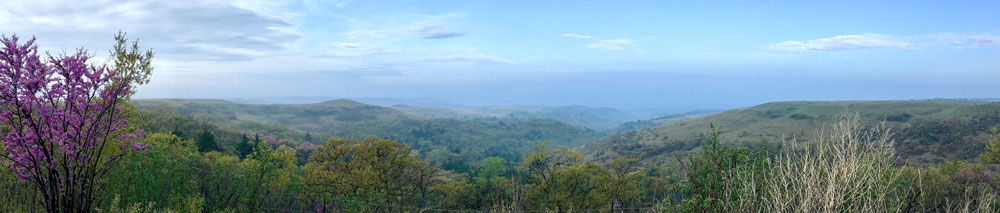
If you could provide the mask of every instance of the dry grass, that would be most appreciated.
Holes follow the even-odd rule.
[[[894,165],[896,157],[888,129],[880,124],[867,128],[862,126],[858,115],[845,114],[834,124],[830,127],[828,133],[821,131],[817,141],[803,146],[791,143],[786,147],[786,151],[772,162],[769,169],[762,173],[748,172],[736,172],[729,178],[745,183],[733,185],[740,188],[726,189],[740,191],[738,202],[729,204],[730,208],[751,212],[898,212],[906,203],[902,198],[906,190],[902,190],[896,183],[901,180],[901,174]]]
[[[739,191],[737,202],[724,204],[730,209],[738,209],[743,212],[922,212],[937,210],[920,209],[920,205],[908,201],[920,202],[921,189],[910,191],[899,167],[895,165],[899,160],[895,153],[889,129],[882,123],[869,126],[863,126],[858,114],[845,114],[840,117],[839,121],[820,132],[816,142],[804,144],[789,143],[783,154],[775,158],[766,172],[733,172],[729,178],[743,184],[733,184],[727,191]],[[976,190],[975,186],[969,186],[961,196],[947,205],[945,212],[998,212],[990,206],[997,202],[997,195],[985,190]],[[917,177],[915,184],[919,185],[921,180]]]
[[[896,158],[889,130],[880,124],[869,128],[863,128],[858,115],[842,115],[840,120],[831,127],[829,135],[821,133],[818,141],[809,145],[804,151],[798,152],[790,149],[774,163],[769,180],[770,204],[762,209],[772,212],[881,212],[885,211],[896,212],[905,204],[897,198],[899,191],[894,185],[902,177],[893,164]]]

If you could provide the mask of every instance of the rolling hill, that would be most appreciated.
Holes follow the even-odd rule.
[[[402,112],[391,108],[365,104],[349,100],[343,99],[310,104],[244,104],[221,100],[199,99],[150,99],[133,101],[138,109],[144,111],[167,109],[200,120],[217,124],[240,131],[254,131],[264,126],[280,127],[303,133],[307,132],[322,136],[353,138],[376,137],[397,140],[412,147],[414,152],[431,161],[439,164],[473,162],[489,156],[498,156],[513,160],[519,160],[521,154],[540,141],[548,140],[557,145],[574,146],[598,140],[607,135],[597,131],[560,122],[552,119],[536,118],[484,118],[468,119],[434,118]],[[325,138],[318,138],[314,143],[326,142]]]
[[[140,109],[149,109],[157,107],[165,107],[174,109],[181,113],[186,114],[208,121],[223,123],[230,123],[241,120],[250,120],[281,125],[303,130],[315,129],[322,124],[340,124],[379,119],[406,118],[415,118],[419,117],[389,108],[365,104],[345,99],[341,99],[309,104],[243,104],[223,100],[207,99],[147,99],[134,101]]]
[[[710,130],[710,123],[720,127],[723,142],[744,146],[755,145],[767,145],[774,148],[787,141],[805,142],[815,140],[817,131],[825,125],[835,122],[843,112],[858,113],[869,123],[884,121],[892,129],[898,153],[909,163],[921,164],[953,160],[968,160],[975,161],[990,128],[1000,126],[1000,102],[930,100],[926,101],[811,101],[777,102],[717,113],[698,118],[635,131],[623,132],[582,148],[589,159],[605,162],[619,155],[638,157],[646,163],[676,161],[676,157],[686,156],[686,152],[699,147],[700,141]]]

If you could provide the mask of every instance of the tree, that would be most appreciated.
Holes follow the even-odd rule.
[[[433,174],[434,170],[423,169],[428,165],[410,154],[411,150],[407,146],[392,140],[381,140],[370,137],[363,140],[345,139],[333,139],[315,149],[306,166],[305,189],[314,196],[328,195],[341,196],[345,199],[362,198],[369,199],[381,205],[388,206],[394,206],[419,204],[417,199],[426,194],[429,188],[427,175]]]
[[[130,204],[151,202],[157,209],[166,208],[188,212],[200,212],[204,201],[199,192],[197,181],[197,168],[201,157],[193,140],[185,140],[177,136],[167,133],[153,133],[144,137],[141,141],[149,146],[149,150],[145,152],[137,152],[128,154],[120,164],[113,169],[104,180],[108,183],[99,199],[109,200],[118,199],[123,203]],[[101,206],[103,210],[110,206]]]
[[[238,155],[242,158],[244,158],[248,155],[252,153],[254,148],[258,145],[256,144],[250,144],[250,139],[246,136],[245,132],[241,138],[240,142],[236,144],[236,151]]]
[[[476,196],[474,185],[458,181],[451,181],[433,186],[431,190],[433,192],[440,195],[436,201],[436,208],[447,209],[468,209],[473,207],[474,200],[472,198]]]
[[[979,157],[982,161],[989,163],[1000,163],[1000,133],[997,128],[992,128],[992,138],[986,142],[985,150]]]
[[[198,148],[199,152],[203,152],[218,151],[219,149],[218,145],[215,140],[215,136],[212,132],[207,130],[205,127],[202,132],[198,134],[197,141]]]
[[[605,180],[604,189],[607,193],[613,208],[615,209],[635,207],[640,204],[643,190],[643,181],[645,170],[638,167],[638,159],[634,158],[619,157],[612,160],[609,165],[609,171],[606,175]]]
[[[82,48],[70,55],[39,57],[34,37],[21,45],[16,35],[2,38],[3,47],[0,51],[0,130],[3,134],[6,167],[21,179],[32,183],[43,198],[43,205],[48,212],[88,212],[94,205],[96,191],[102,188],[99,180],[109,170],[111,164],[119,160],[127,151],[145,151],[146,145],[136,142],[142,135],[142,131],[128,125],[133,114],[127,102],[134,93],[133,86],[147,83],[151,68],[152,51],[141,52],[136,41],[130,47],[122,32],[115,37],[117,43],[112,52],[112,66],[87,64],[92,57]]]
[[[513,184],[505,176],[507,173],[506,161],[499,157],[490,157],[483,160],[481,167],[473,178],[473,182],[478,190],[480,195],[480,206],[486,206],[490,205],[494,202],[505,200],[509,197],[507,191],[506,184]]]
[[[601,189],[606,181],[601,178],[606,177],[607,169],[595,163],[584,163],[581,153],[572,151],[565,147],[558,150],[552,150],[548,148],[548,141],[539,144],[533,152],[527,154],[522,162],[522,166],[529,172],[529,179],[532,184],[526,194],[526,198],[533,209],[564,211],[601,208],[606,208],[608,204],[606,195]]]

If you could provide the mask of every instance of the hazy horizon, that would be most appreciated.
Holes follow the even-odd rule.
[[[427,3],[405,1],[234,1],[60,2],[56,1],[0,2],[0,34],[38,37],[41,50],[59,53],[82,47],[103,58],[113,41],[112,35],[120,29],[156,53],[152,82],[139,88],[136,98],[340,97],[349,98],[427,99],[449,104],[481,106],[538,104],[602,106],[634,111],[655,109],[673,111],[743,107],[774,101],[809,100],[879,100],[997,98],[995,86],[1000,80],[1000,7],[997,2],[865,2],[730,2],[724,3],[583,1],[566,3],[463,1]]]

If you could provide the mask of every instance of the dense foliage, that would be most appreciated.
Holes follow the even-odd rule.
[[[425,118],[414,117],[388,108],[364,104],[347,100],[338,100],[312,104],[288,105],[262,105],[240,104],[218,100],[137,100],[140,109],[148,115],[151,128],[157,131],[172,131],[180,136],[201,142],[196,135],[204,134],[205,130],[216,135],[216,143],[223,146],[240,142],[241,133],[259,133],[281,139],[282,143],[300,144],[307,141],[313,144],[321,144],[331,137],[356,138],[378,137],[395,140],[411,147],[415,153],[433,165],[438,165],[447,170],[468,172],[471,164],[495,155],[509,161],[516,161],[538,141],[548,140],[558,145],[573,146],[604,137],[604,133],[563,123],[555,120],[532,118],[479,118],[471,119]],[[308,134],[319,141],[314,141],[304,138]]]
[[[165,131],[146,135],[140,142],[149,145],[149,151],[129,153],[103,181],[109,186],[98,198],[108,201],[97,208],[110,211],[136,210],[141,211],[261,211],[434,212],[460,210],[513,212],[522,211],[708,211],[778,211],[795,209],[805,211],[950,211],[996,209],[1000,203],[995,199],[997,182],[988,167],[956,161],[928,168],[899,166],[888,132],[855,123],[834,128],[823,141],[783,147],[784,153],[730,146],[722,140],[721,131],[711,129],[701,143],[700,152],[678,160],[680,167],[640,165],[635,158],[619,157],[604,165],[586,161],[579,152],[541,142],[514,162],[498,157],[485,157],[466,172],[443,170],[421,158],[408,146],[392,140],[378,139],[332,139],[308,150],[306,161],[299,163],[303,149],[268,142],[282,140],[269,137],[238,139],[254,146],[249,154],[242,156],[228,143],[219,151],[200,152],[194,139],[185,139]],[[25,185],[7,178],[3,185],[9,194],[31,198],[32,193],[21,190]],[[32,209],[38,200],[17,199],[2,208],[13,210]]]

